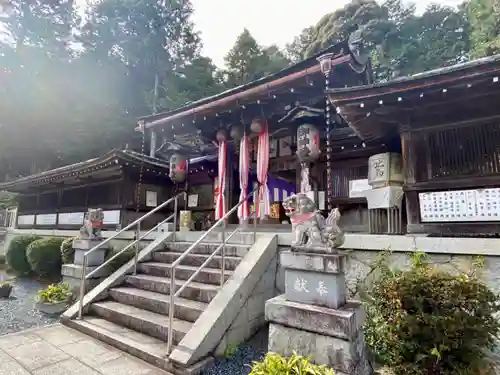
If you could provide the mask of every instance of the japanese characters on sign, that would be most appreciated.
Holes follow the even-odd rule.
[[[489,188],[487,189],[463,190],[419,193],[420,213],[422,222],[457,222],[480,221],[500,221],[500,188]]]

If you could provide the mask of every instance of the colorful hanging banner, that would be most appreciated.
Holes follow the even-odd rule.
[[[240,142],[240,159],[239,159],[240,187],[241,191],[240,196],[240,202],[244,201],[243,202],[238,209],[238,216],[240,220],[247,220],[250,215],[249,211],[248,196],[248,185],[250,164],[249,155],[249,139],[245,132]]]
[[[257,163],[257,178],[260,184],[258,198],[257,202],[263,202],[263,210],[261,210],[260,204],[256,204],[256,217],[261,218],[270,215],[270,210],[269,191],[267,183],[268,179],[269,159],[269,155],[270,151],[269,146],[269,139],[268,124],[265,120],[262,131],[259,133],[258,138]]]
[[[215,218],[217,220],[221,219],[226,213],[226,209],[224,193],[225,189],[226,164],[227,150],[227,141],[219,142],[218,149],[218,194],[216,203]]]

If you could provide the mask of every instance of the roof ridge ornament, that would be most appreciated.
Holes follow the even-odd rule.
[[[348,43],[349,51],[351,55],[352,59],[350,63],[351,68],[357,73],[363,73],[366,69],[370,56],[370,52],[368,48],[366,48],[364,38],[365,34],[366,26],[357,27],[358,29],[350,34],[348,39]]]

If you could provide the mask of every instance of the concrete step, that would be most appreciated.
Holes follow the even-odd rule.
[[[138,274],[134,276],[128,276],[125,281],[125,284],[141,289],[169,295],[170,291],[170,278],[143,274]],[[216,285],[195,282],[193,281],[184,289],[180,296],[180,297],[192,300],[206,303],[209,304],[219,291],[220,287]],[[176,278],[175,283],[176,290],[182,286],[185,282]]]
[[[247,254],[249,249],[250,249],[251,245],[233,244],[228,244],[226,247],[225,255],[235,257],[243,257]],[[195,248],[194,248],[190,254],[201,254],[210,255],[220,246],[221,242],[215,243],[209,243],[205,242],[200,244]],[[165,251],[174,252],[185,252],[194,242],[165,242]]]
[[[199,267],[206,261],[209,256],[208,254],[188,254],[181,262],[181,264],[186,265],[195,266]],[[153,261],[158,262],[168,263],[172,263],[182,254],[179,252],[155,252],[153,255]],[[224,258],[225,269],[232,270],[236,269],[236,268],[241,261],[243,257],[229,256],[226,255]],[[222,268],[222,256],[216,256],[208,263],[208,267],[213,268]]]
[[[158,262],[146,262],[138,264],[138,272],[154,276],[171,277],[171,264]],[[192,281],[217,285],[220,285],[221,279],[221,269],[203,268]],[[194,274],[198,267],[183,265],[176,266],[175,275],[175,279],[186,280]],[[224,276],[225,282],[231,277],[233,272],[225,269]]]
[[[167,350],[167,343],[157,339],[98,317],[90,316],[85,316],[83,320],[72,320],[64,321],[64,324],[81,332],[143,360],[153,365],[163,369],[168,369],[168,360],[166,356]]]
[[[232,244],[243,244],[250,245],[254,243],[253,231],[249,232],[239,232],[233,235],[228,242]],[[201,237],[202,233],[198,232],[177,232],[176,237],[177,241],[182,241],[189,242],[193,243]],[[219,228],[219,230],[213,232],[203,239],[203,242],[206,243],[210,242],[213,243],[221,243],[222,239],[222,232]],[[226,229],[225,234],[226,238],[237,228],[229,228],[231,229]]]
[[[161,340],[166,341],[168,336],[168,328],[169,320],[168,316],[141,309],[133,306],[127,305],[114,301],[94,302],[90,307],[90,312],[100,317],[117,324],[148,335]],[[181,340],[191,327],[193,323],[174,318],[173,321],[173,336],[172,340],[176,344]]]
[[[123,304],[133,306],[160,314],[164,315],[168,315],[170,303],[170,296],[156,292],[139,289],[131,287],[118,287],[110,289],[109,293],[113,300]],[[195,322],[209,304],[182,298],[175,298],[174,317],[190,322]]]

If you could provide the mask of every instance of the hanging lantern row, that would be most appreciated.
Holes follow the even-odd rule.
[[[500,77],[496,76],[492,78],[492,83],[496,83],[500,82]],[[382,106],[384,105],[384,101],[382,99],[378,101],[378,106]],[[340,107],[337,107],[336,110],[337,114],[342,114],[342,111]],[[442,88],[441,91],[444,94],[448,93],[448,88]],[[364,108],[366,103],[362,102],[358,104],[360,108]],[[403,97],[399,96],[398,98],[397,96],[397,102],[401,102],[404,100]],[[425,92],[424,94],[423,92],[419,94],[419,98],[424,98],[425,96]],[[473,85],[469,83],[465,86],[470,89]],[[369,112],[365,115],[368,117],[372,114]]]
[[[46,183],[54,181],[59,181],[67,178],[80,176],[81,175],[90,173],[98,171],[105,169],[113,164],[118,165],[121,167],[125,166],[128,167],[136,167],[136,164],[129,164],[128,162],[121,164],[117,158],[115,160],[83,169],[77,172],[72,172],[63,174],[34,181],[32,182],[35,184]],[[167,176],[168,173],[159,171],[152,169],[147,168],[145,171],[151,173],[153,173],[159,176]]]
[[[190,174],[196,173],[204,171],[204,169],[202,168],[200,169],[198,169],[190,170],[189,173]],[[206,171],[209,173],[213,173],[216,171],[213,169],[211,169]]]

